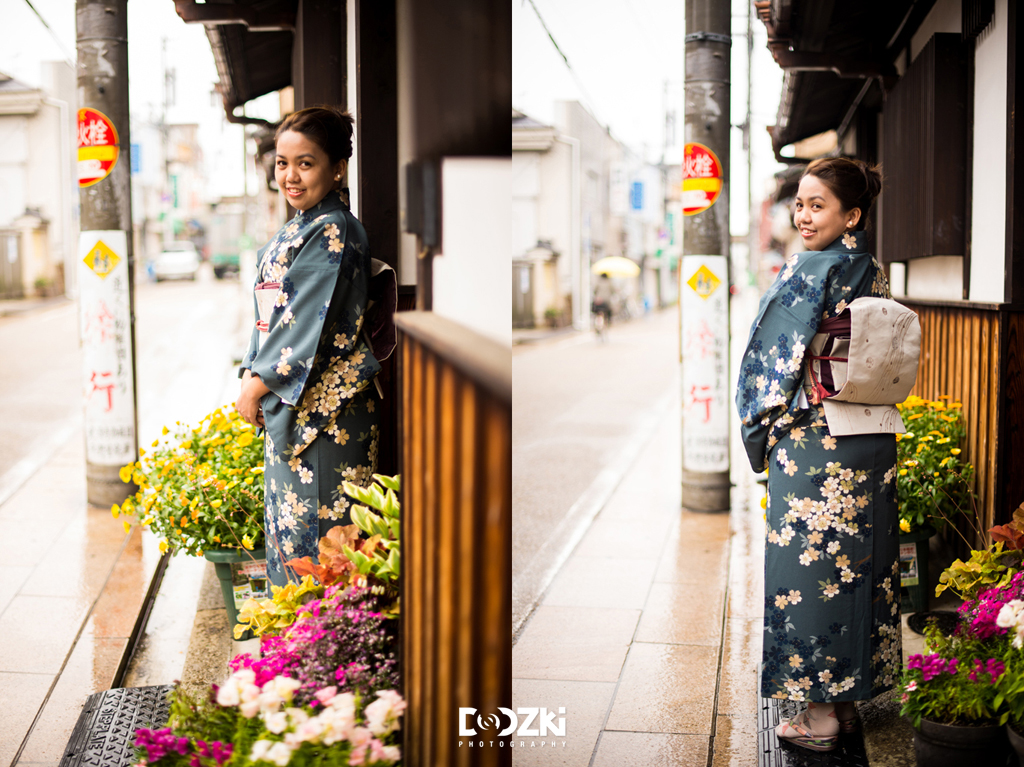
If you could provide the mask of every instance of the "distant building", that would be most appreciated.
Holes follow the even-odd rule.
[[[11,298],[37,294],[46,295],[73,293],[78,233],[77,155],[75,151],[76,85],[74,69],[62,62],[43,62],[42,67],[42,85],[37,88],[0,73],[0,199],[0,298]]]
[[[512,116],[513,178],[512,197],[513,259],[513,325],[529,328],[546,322],[588,327],[592,287],[591,266],[605,256],[626,256],[642,268],[641,278],[616,280],[616,296],[634,312],[646,305],[670,303],[676,296],[670,280],[670,255],[679,249],[679,238],[672,238],[665,206],[679,208],[678,193],[674,202],[666,187],[664,169],[649,164],[618,141],[577,101],[560,101],[555,103],[555,125],[546,125],[514,109]]]

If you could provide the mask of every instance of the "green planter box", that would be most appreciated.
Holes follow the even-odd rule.
[[[928,611],[929,594],[930,590],[928,560],[929,539],[936,534],[936,530],[930,526],[925,526],[909,533],[899,533],[901,588],[901,613],[922,612]]]
[[[249,551],[234,549],[217,549],[204,551],[204,558],[214,563],[228,615],[229,622],[232,632],[238,620],[238,607],[249,596],[269,595],[269,587],[266,577],[266,550],[262,548]],[[253,635],[251,631],[247,631],[240,637],[240,641],[250,639]],[[262,578],[259,577],[257,563],[262,563]],[[246,569],[257,571],[247,573]],[[259,587],[262,579],[262,593]]]

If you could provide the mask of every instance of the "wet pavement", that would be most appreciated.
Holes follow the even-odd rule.
[[[109,688],[126,669],[128,644],[160,559],[155,538],[134,528],[128,535],[107,508],[91,507],[85,500],[85,464],[81,412],[81,368],[75,303],[54,301],[5,306],[0,322],[0,345],[10,353],[0,400],[0,604],[0,697],[6,702],[0,717],[0,765],[57,765],[85,699],[91,693]],[[188,422],[233,399],[237,389],[232,360],[238,349],[243,312],[250,310],[237,283],[214,281],[207,271],[196,284],[140,284],[136,295],[140,444],[151,442],[165,423]],[[181,676],[191,630],[201,569],[188,574],[188,567],[171,565],[169,584],[162,592],[144,641],[153,647],[148,675],[162,684]]]

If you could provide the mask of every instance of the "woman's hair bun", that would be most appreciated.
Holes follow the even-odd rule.
[[[837,197],[844,210],[861,209],[861,216],[857,228],[863,229],[867,219],[867,215],[875,199],[881,191],[883,179],[879,165],[870,165],[860,160],[840,157],[815,159],[806,168],[801,177],[812,175],[821,180]]]
[[[323,105],[308,108],[292,113],[279,126],[275,134],[275,142],[282,133],[289,130],[303,134],[323,149],[328,156],[332,165],[342,160],[347,160],[352,156],[353,118],[349,113],[331,105]]]

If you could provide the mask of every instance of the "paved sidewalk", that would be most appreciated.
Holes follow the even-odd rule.
[[[750,533],[761,521],[758,487],[752,483],[733,489],[733,514],[699,514],[681,511],[679,413],[676,407],[642,452],[543,597],[513,648],[513,705],[566,709],[566,737],[516,754],[516,765],[676,765],[706,767],[713,752],[713,765],[756,765],[756,663],[760,650],[761,538]]]

